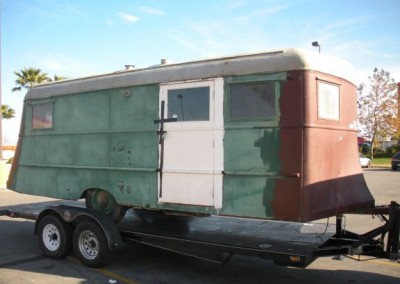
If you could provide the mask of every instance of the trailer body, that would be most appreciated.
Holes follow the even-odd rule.
[[[328,56],[296,49],[286,49],[277,51],[174,64],[169,64],[41,85],[30,90],[25,97],[19,142],[8,182],[8,188],[20,192],[36,195],[75,200],[96,192],[94,199],[106,191],[120,205],[154,210],[292,221],[308,221],[374,207],[374,200],[366,185],[358,159],[356,117],[356,88],[351,77],[352,68],[345,62]]]

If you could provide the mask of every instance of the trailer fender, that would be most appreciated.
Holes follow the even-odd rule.
[[[101,212],[85,208],[63,205],[57,206],[51,206],[46,208],[41,211],[37,217],[35,224],[35,235],[37,235],[39,221],[45,216],[52,215],[58,216],[62,220],[67,223],[71,224],[75,228],[77,224],[85,220],[93,220],[100,227],[104,234],[107,240],[108,249],[112,252],[115,252],[122,245],[122,241],[121,237],[120,232],[115,222],[107,215]]]

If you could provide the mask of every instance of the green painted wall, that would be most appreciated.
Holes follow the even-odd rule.
[[[209,207],[176,205],[172,204],[158,204],[158,175],[156,171],[158,164],[158,125],[153,122],[159,115],[159,85],[151,85],[96,91],[80,94],[65,95],[43,100],[35,100],[34,104],[49,102],[54,102],[54,128],[46,130],[31,130],[32,118],[30,102],[26,102],[25,133],[22,142],[22,150],[15,182],[15,188],[28,193],[68,199],[78,199],[84,190],[91,188],[102,188],[110,191],[120,204],[217,214],[251,217],[273,217],[270,202],[274,199],[273,192],[281,167],[279,157],[280,134],[279,121],[280,117],[279,100],[281,91],[280,82],[286,79],[286,73],[274,74],[239,76],[225,78],[224,95],[224,121],[225,125],[224,156],[223,208],[219,211]],[[230,102],[229,85],[234,83],[275,81],[275,118],[268,120],[230,120]]]
[[[225,79],[224,94],[224,122],[225,126],[224,147],[224,182],[223,205],[222,214],[249,217],[273,217],[270,203],[274,198],[273,194],[276,178],[279,178],[280,166],[279,154],[280,136],[279,121],[280,117],[279,102],[281,90],[279,82],[286,79],[286,73],[281,73],[277,74],[253,75],[229,77]],[[267,81],[275,81],[275,104],[276,108],[275,118],[270,120],[231,120],[229,111],[230,101],[230,90],[229,86],[236,83],[257,82],[264,82]]]
[[[153,205],[157,203],[157,175],[155,171],[158,166],[158,137],[156,132],[159,126],[153,123],[158,118],[159,90],[159,85],[148,85],[128,88],[121,88],[90,92],[83,94],[65,95],[43,100],[35,100],[34,104],[49,102],[54,102],[53,129],[37,130],[32,129],[32,108],[30,102],[26,102],[25,135],[22,140],[22,149],[16,181],[15,188],[28,193],[68,199],[78,199],[85,189],[92,188],[100,188],[110,190],[118,202],[125,204],[135,204],[140,206]]]

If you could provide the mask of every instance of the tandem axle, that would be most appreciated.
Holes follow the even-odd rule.
[[[105,266],[116,252],[127,242],[135,242],[219,263],[226,263],[234,254],[260,257],[271,260],[278,265],[305,267],[319,257],[343,255],[361,255],[379,258],[387,258],[396,261],[399,257],[400,205],[394,202],[387,206],[375,207],[360,214],[379,215],[385,224],[366,233],[359,235],[343,229],[342,216],[336,216],[336,225],[271,221],[226,217],[201,217],[169,216],[159,212],[136,209],[135,214],[128,214],[122,222],[117,224],[107,215],[100,212],[73,205],[64,205],[48,206],[42,209],[24,208],[20,205],[8,209],[0,208],[0,215],[35,220],[35,233],[38,237],[41,250],[47,256],[54,259],[60,259],[73,252],[82,263],[91,267]]]

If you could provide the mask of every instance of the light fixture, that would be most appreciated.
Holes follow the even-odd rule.
[[[320,54],[321,52],[321,47],[319,43],[317,42],[319,41],[316,41],[312,42],[312,44],[313,47],[318,47],[319,51]]]

